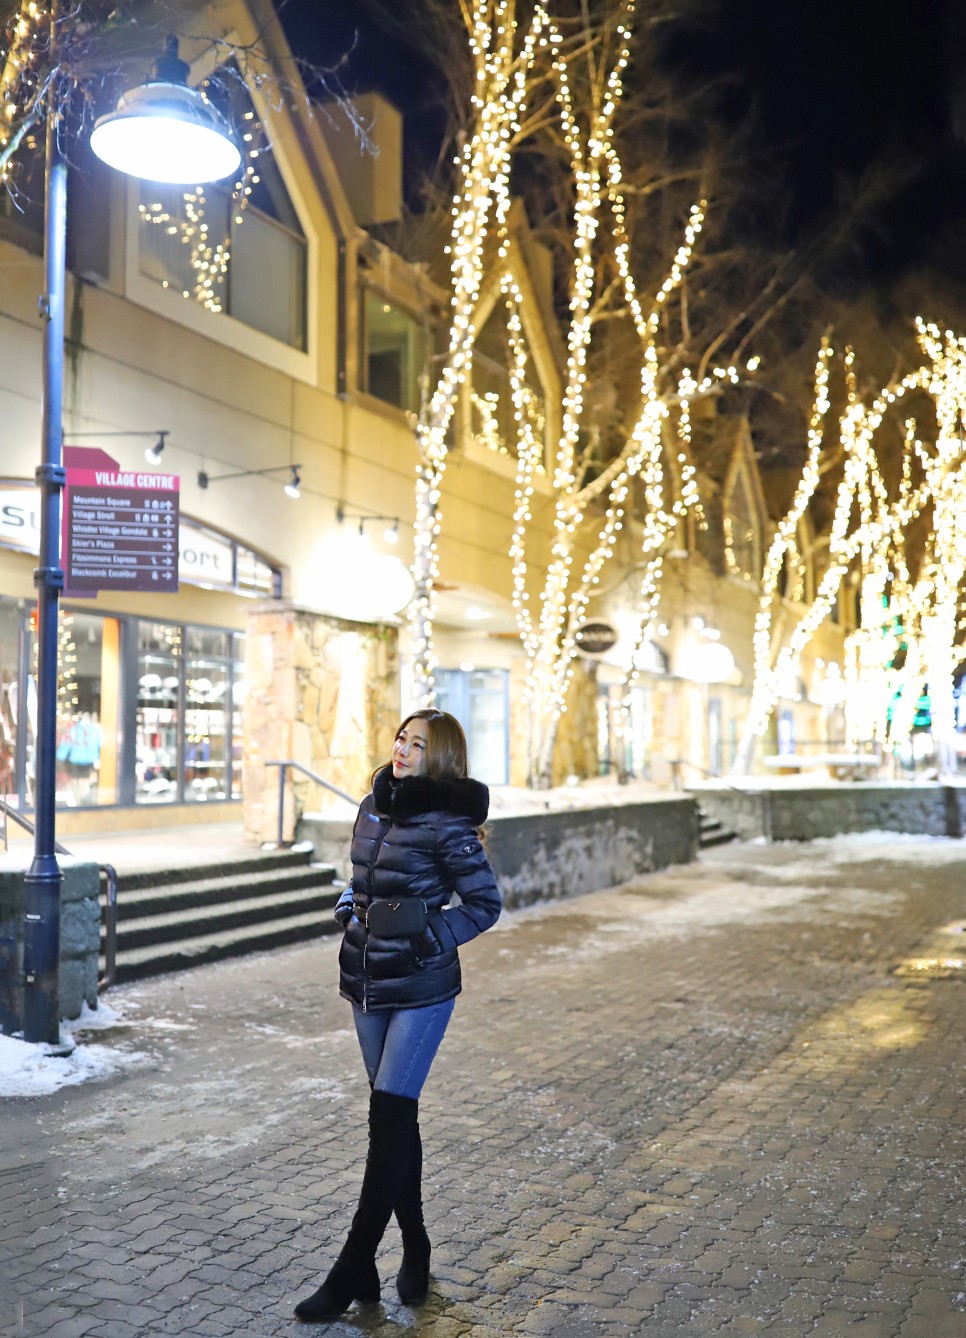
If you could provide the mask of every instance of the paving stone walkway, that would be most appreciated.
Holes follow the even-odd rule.
[[[380,1254],[384,1300],[319,1331],[334,1334],[583,1338],[591,1335],[948,1338],[966,1336],[966,980],[894,972],[905,959],[955,962],[966,908],[966,845],[881,839],[881,844],[840,841],[799,847],[731,846],[707,853],[699,864],[509,917],[464,953],[465,990],[422,1102],[434,1278],[428,1305],[407,1310],[394,1295],[399,1239],[392,1228]],[[290,1308],[316,1282],[341,1242],[360,1184],[368,1094],[346,1004],[336,995],[336,940],[121,988],[110,998],[125,1024],[90,1039],[144,1054],[121,1075],[40,1098],[0,1101],[0,1332],[49,1338],[304,1334]]]

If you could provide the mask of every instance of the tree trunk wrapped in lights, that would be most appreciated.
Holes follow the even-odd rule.
[[[461,384],[470,374],[477,331],[476,316],[487,261],[501,268],[506,256],[507,237],[506,222],[510,205],[509,182],[512,143],[519,133],[529,86],[529,75],[538,46],[555,49],[556,35],[543,8],[537,6],[528,30],[520,43],[513,0],[477,0],[464,8],[474,75],[472,99],[473,123],[458,160],[459,183],[452,207],[452,225],[449,248],[452,285],[450,338],[437,384],[424,399],[416,432],[419,455],[416,489],[414,575],[415,591],[408,618],[413,644],[414,699],[426,705],[433,700],[435,659],[433,651],[434,594],[438,575],[441,486],[448,448],[447,438]]]

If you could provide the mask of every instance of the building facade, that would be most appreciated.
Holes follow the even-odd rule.
[[[66,444],[97,446],[125,468],[144,467],[145,450],[180,479],[179,590],[171,594],[115,592],[62,602],[57,782],[62,832],[207,821],[244,812],[252,839],[271,839],[278,811],[276,762],[290,759],[354,794],[363,792],[370,769],[386,756],[398,714],[410,706],[411,649],[401,617],[413,544],[416,415],[448,320],[448,295],[429,265],[406,264],[385,240],[401,200],[401,125],[395,110],[375,96],[361,108],[379,155],[365,153],[338,107],[323,116],[304,98],[280,25],[262,0],[232,0],[198,9],[182,36],[182,54],[244,129],[244,164],[238,189],[177,190],[114,175],[78,145],[69,188],[69,264],[64,426]],[[750,439],[723,432],[726,475],[704,481],[720,494],[722,525],[708,540],[686,527],[668,563],[659,631],[639,666],[628,715],[622,713],[621,647],[582,658],[559,734],[554,778],[628,772],[663,784],[727,770],[748,704],[757,579],[770,528]],[[495,293],[482,316],[473,379],[462,388],[444,484],[436,640],[438,701],[466,722],[475,773],[492,785],[523,783],[527,768],[521,720],[526,669],[511,606],[515,465],[507,450],[509,393]],[[42,212],[35,209],[0,226],[0,406],[4,427],[0,482],[0,789],[25,810],[32,806],[35,697],[32,574],[37,554],[41,364]],[[548,299],[546,266],[520,218],[515,253],[545,437],[556,439],[562,362]],[[777,740],[815,736],[829,721],[817,697],[824,656],[817,652],[780,710]],[[618,552],[609,585],[589,614],[620,628],[632,619],[634,554]],[[325,800],[304,771],[283,798],[287,820]],[[534,552],[545,561],[551,544],[551,507],[535,507]],[[714,638],[730,649],[734,666],[710,676],[702,652]],[[258,78],[223,52],[258,51]],[[832,628],[823,663],[835,661],[838,632]]]

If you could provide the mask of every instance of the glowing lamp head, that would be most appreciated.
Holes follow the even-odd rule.
[[[177,41],[170,38],[165,56],[156,61],[151,77],[146,84],[122,94],[115,111],[99,118],[90,137],[91,148],[102,161],[121,172],[144,179],[175,184],[193,184],[219,180],[237,171],[242,158],[227,120],[202,92],[189,88],[185,82],[188,66],[177,57]]]

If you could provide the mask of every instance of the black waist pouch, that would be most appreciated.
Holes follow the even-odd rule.
[[[407,937],[421,935],[428,924],[428,912],[424,901],[414,897],[405,897],[397,900],[387,899],[377,899],[370,904],[366,916],[366,923],[369,930],[380,937]]]

